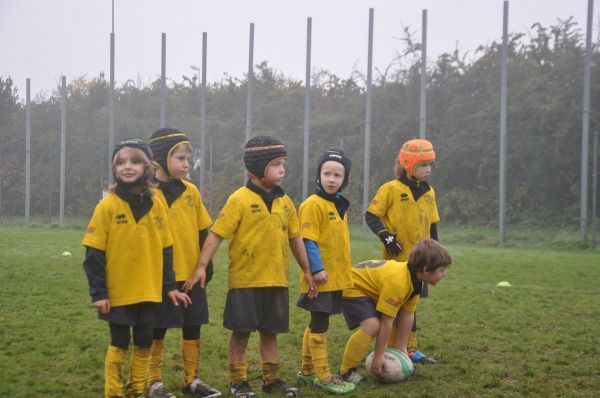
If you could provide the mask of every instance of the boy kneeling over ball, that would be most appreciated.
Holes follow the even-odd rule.
[[[398,332],[395,347],[406,353],[414,318],[414,314],[424,282],[433,285],[445,277],[447,268],[451,265],[451,258],[446,248],[434,240],[426,239],[416,244],[410,254],[407,262],[398,262],[394,260],[370,260],[353,266],[352,273],[353,287],[345,290],[342,302],[342,311],[349,329],[360,328],[351,335],[346,345],[339,374],[346,380],[356,384],[366,380],[357,371],[357,367],[367,352],[373,339],[376,338],[374,354],[371,371],[375,377],[380,378],[385,370],[383,354],[394,324],[397,324]]]

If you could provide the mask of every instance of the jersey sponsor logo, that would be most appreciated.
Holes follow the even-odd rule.
[[[116,215],[116,223],[119,224],[127,224],[128,222],[126,215],[123,213],[121,213]]]
[[[328,213],[329,219],[330,220],[334,220],[336,219],[335,214],[335,213],[331,211]]]
[[[388,261],[386,260],[380,260],[378,261],[368,261],[353,265],[353,268],[361,269],[364,268],[375,268],[380,266],[386,263]]]
[[[375,199],[373,199],[370,203],[370,204],[375,206],[376,205],[380,202],[379,201]]]
[[[162,217],[158,216],[156,217],[154,217],[154,222],[157,229],[162,229],[164,225],[164,221]]]
[[[409,199],[409,197],[407,193],[404,192],[400,194],[400,200],[403,201],[408,201]]]
[[[88,226],[86,229],[86,233],[90,234],[95,233],[93,232],[97,229],[96,228],[92,226]]]
[[[309,222],[305,222],[302,224],[302,228],[303,230],[306,229],[310,229],[311,227],[311,223]]]
[[[183,198],[185,202],[188,206],[193,207],[195,206],[195,202],[193,196],[191,195],[185,195]]]
[[[386,303],[391,305],[395,307],[398,307],[400,304],[400,302],[395,300],[392,298],[387,298],[385,301]]]
[[[256,213],[261,212],[260,204],[259,206],[257,203],[253,203],[250,205],[251,211],[251,213]]]

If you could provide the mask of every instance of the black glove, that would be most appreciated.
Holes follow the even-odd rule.
[[[212,260],[210,260],[207,265],[206,269],[205,273],[206,272],[205,284],[208,284],[212,279],[214,273],[214,269]]]
[[[384,245],[387,252],[391,257],[395,257],[399,255],[402,251],[402,247],[396,239],[396,235],[392,234],[386,229],[380,231],[378,235],[380,239]]]

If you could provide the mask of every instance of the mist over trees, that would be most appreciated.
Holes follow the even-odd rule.
[[[514,224],[565,226],[578,224],[581,150],[581,123],[585,36],[570,18],[548,27],[535,24],[530,35],[512,34],[509,40],[508,88],[508,164],[506,222]],[[498,211],[500,79],[500,42],[479,47],[473,54],[464,54],[457,50],[443,54],[428,64],[427,101],[427,138],[433,142],[437,156],[431,181],[436,190],[443,223],[496,224]],[[65,214],[89,216],[99,199],[103,182],[108,180],[108,81],[104,75],[76,79],[68,83]],[[365,91],[364,77],[357,71],[345,79],[322,69],[313,73],[311,85],[311,117],[309,171],[309,192],[312,188],[316,164],[324,148],[341,145],[351,153],[353,162],[349,185],[345,193],[351,202],[350,221],[360,222],[362,215]],[[376,71],[373,88],[370,191],[372,196],[383,182],[393,178],[393,163],[403,141],[419,136],[420,48],[407,34],[404,51],[384,71]],[[206,143],[213,142],[213,183],[205,191],[213,216],[243,180],[242,147],[245,139],[246,81],[227,76],[207,87]],[[256,65],[253,98],[253,134],[275,135],[286,144],[289,156],[284,190],[299,204],[302,190],[302,155],[304,112],[304,87],[301,81],[293,80],[264,62]],[[49,95],[33,98],[31,112],[31,215],[58,215],[60,151],[60,93],[56,91]],[[25,188],[25,94],[17,92],[10,77],[0,77],[1,215],[24,215]],[[147,139],[160,125],[160,80],[147,85],[129,79],[115,89],[115,142],[130,137]],[[167,99],[167,126],[182,129],[197,146],[200,140],[199,83],[196,77],[182,77],[181,81],[169,80]],[[599,52],[596,42],[592,57],[591,133],[599,126],[600,83]],[[208,169],[205,184],[210,182]]]

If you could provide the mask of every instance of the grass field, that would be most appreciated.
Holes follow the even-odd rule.
[[[430,289],[430,297],[419,304],[420,349],[442,361],[439,366],[418,366],[418,375],[403,384],[380,386],[373,390],[359,389],[350,396],[397,397],[599,397],[600,391],[600,253],[583,247],[574,236],[523,231],[516,233],[511,244],[498,248],[494,230],[446,228],[439,232],[454,258],[446,279]],[[83,250],[80,244],[81,228],[49,228],[0,225],[0,397],[101,397],[103,392],[103,362],[109,339],[107,324],[97,319],[89,301],[86,278],[82,269]],[[227,362],[228,333],[221,325],[226,285],[226,254],[223,246],[216,255],[216,275],[208,287],[212,322],[203,328],[202,368],[203,378],[225,392],[228,383]],[[294,264],[290,292],[292,304],[289,334],[279,336],[283,378],[291,381],[299,368],[301,334],[308,321],[308,313],[293,306],[297,293],[297,268]],[[176,390],[182,376],[178,329],[167,333],[164,374],[166,384]],[[339,316],[333,318],[328,336],[332,370],[337,370],[349,332]],[[379,251],[377,241],[370,235],[355,228],[352,235],[354,262],[377,257]],[[250,381],[258,390],[260,383],[260,360],[257,354],[257,337],[252,337],[249,350]],[[496,287],[498,281],[509,281],[513,287]],[[320,396],[317,392],[305,388],[304,396]],[[65,251],[73,253],[70,257],[60,255]]]

